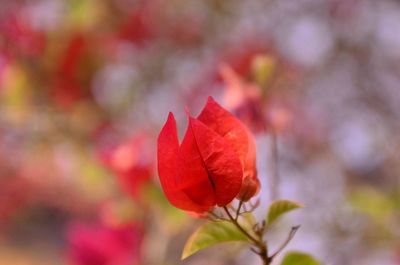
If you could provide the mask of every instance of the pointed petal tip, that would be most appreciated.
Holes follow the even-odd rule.
[[[227,111],[226,109],[222,107],[220,103],[219,103],[211,96],[209,96],[207,101],[206,104],[203,109],[206,109],[213,108],[215,112],[217,108],[218,109],[224,109],[222,110]]]
[[[208,102],[214,102],[212,103],[216,102],[212,96],[208,96],[207,101]]]
[[[160,132],[158,137],[158,141],[160,141],[160,138],[166,136],[164,135],[172,134],[170,133],[176,134],[176,123],[175,118],[172,112],[169,112],[167,119]]]
[[[176,128],[176,121],[173,113],[171,112],[169,112],[168,115],[167,119],[164,125],[164,127],[175,126]]]
[[[167,117],[168,121],[170,119],[175,119],[174,116],[174,114],[170,111],[168,115],[168,119]]]

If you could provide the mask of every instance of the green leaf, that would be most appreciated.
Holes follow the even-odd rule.
[[[305,206],[298,203],[292,201],[286,200],[279,200],[272,202],[272,203],[269,208],[267,218],[267,224],[270,225],[280,217],[284,214],[295,209],[301,208]]]
[[[314,258],[312,256],[305,253],[299,252],[289,252],[284,258],[281,263],[281,265],[322,265],[322,263]]]
[[[257,224],[257,221],[254,215],[251,212],[241,213],[239,220],[240,225],[246,228],[251,229],[252,229],[253,226]]]
[[[195,231],[188,240],[185,245],[182,255],[182,260],[203,249],[214,245],[220,243],[232,241],[240,241],[249,242],[249,239],[241,232],[238,229],[235,225],[230,222],[226,221],[220,221],[216,222],[209,222],[205,224]]]

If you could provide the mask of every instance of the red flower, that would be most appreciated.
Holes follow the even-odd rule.
[[[69,226],[67,233],[67,239],[69,244],[68,253],[68,257],[70,264],[77,265],[129,265],[140,264],[140,249],[142,238],[142,232],[140,226],[129,224],[117,227],[112,227],[101,224],[89,225],[78,223]]]
[[[46,45],[45,35],[41,32],[34,30],[29,23],[24,17],[23,12],[13,12],[10,16],[5,17],[0,20],[0,35],[2,40],[0,45],[5,47],[7,50],[12,51],[15,56],[21,56],[36,57],[42,55]]]
[[[63,50],[57,66],[53,81],[51,93],[50,95],[57,105],[63,108],[67,109],[75,105],[75,104],[89,95],[87,80],[90,79],[90,72],[86,69],[84,67],[88,68],[90,61],[90,44],[87,38],[82,33],[74,33],[67,42],[65,50]]]
[[[187,211],[204,212],[216,205],[224,206],[230,203],[239,194],[239,199],[247,200],[258,191],[259,183],[256,175],[255,162],[255,145],[253,137],[240,121],[224,109],[209,96],[207,104],[197,118],[189,117],[189,124],[182,142],[179,146],[175,120],[173,114],[169,114],[168,119],[161,132],[158,139],[158,169],[161,185],[169,201],[176,207]]]
[[[138,133],[127,140],[122,142],[117,145],[105,150],[100,150],[100,158],[104,163],[117,177],[121,186],[132,198],[137,199],[139,198],[142,188],[145,184],[150,182],[153,174],[154,158],[153,147],[150,140],[150,136],[145,133]]]

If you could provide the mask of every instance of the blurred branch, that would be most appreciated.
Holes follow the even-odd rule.
[[[271,179],[271,198],[272,200],[276,200],[279,196],[280,177],[279,172],[279,164],[278,159],[279,161],[278,142],[277,135],[274,129],[272,129],[271,132],[271,139],[272,141],[271,146],[272,166],[271,164],[272,169],[271,170],[272,174]]]

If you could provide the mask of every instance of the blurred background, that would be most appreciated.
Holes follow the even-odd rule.
[[[170,110],[175,114],[182,134],[186,125],[184,106],[196,116],[210,95],[240,118],[251,128],[257,139],[259,177],[262,183],[261,205],[255,213],[262,217],[273,198],[287,198],[304,203],[307,207],[286,217],[267,238],[272,242],[282,242],[292,225],[301,224],[300,230],[287,249],[308,251],[327,265],[400,265],[400,1],[391,0],[248,0],[203,0],[59,0],[15,1],[0,0],[0,265],[66,264],[70,265],[259,264],[256,256],[239,245],[212,247],[182,262],[180,256],[186,238],[201,222],[170,206],[161,192],[155,167],[156,137]],[[272,155],[277,142],[279,178],[272,178],[275,165]]]

